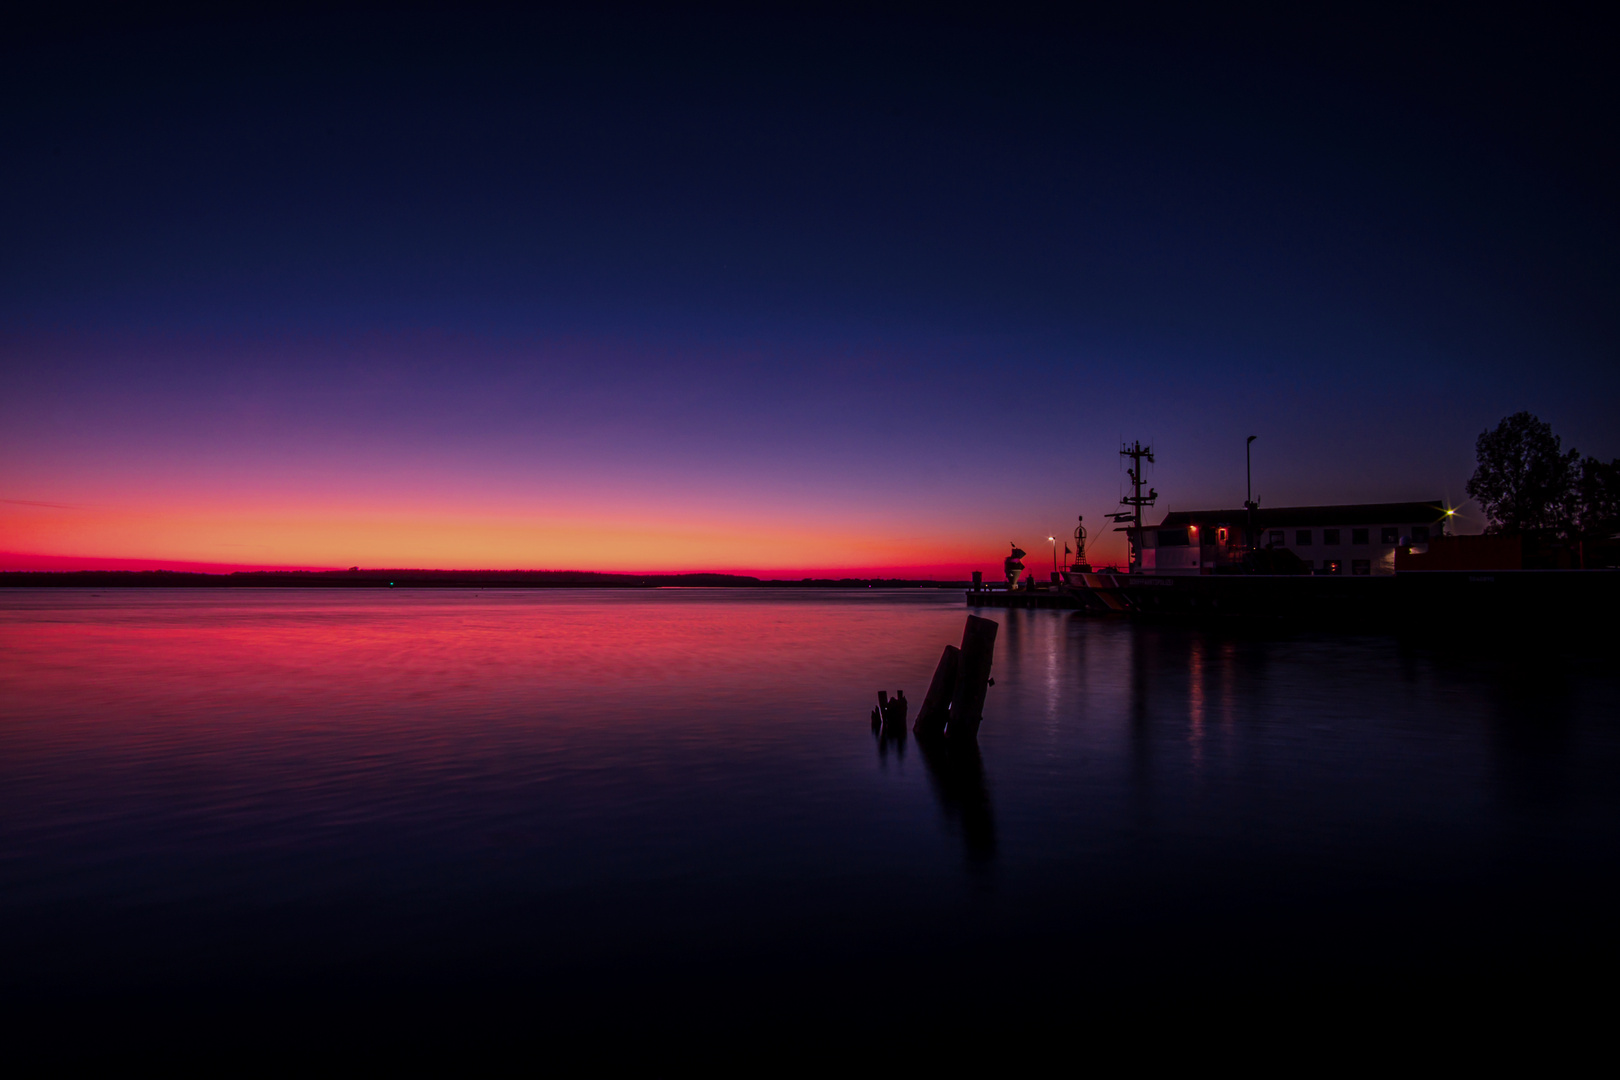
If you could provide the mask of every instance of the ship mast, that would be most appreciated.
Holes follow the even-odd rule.
[[[1115,529],[1126,532],[1131,545],[1130,568],[1132,573],[1141,572],[1142,528],[1142,507],[1155,504],[1158,492],[1150,487],[1147,494],[1143,495],[1142,463],[1144,459],[1150,464],[1154,462],[1152,446],[1145,447],[1137,440],[1128,446],[1123,445],[1120,451],[1121,457],[1129,457],[1133,463],[1128,472],[1132,485],[1132,495],[1122,498],[1121,505],[1133,507],[1131,512],[1111,515],[1116,521],[1129,517],[1133,523],[1130,527]]]

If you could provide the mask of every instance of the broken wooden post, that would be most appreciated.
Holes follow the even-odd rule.
[[[905,724],[909,707],[909,703],[902,690],[896,692],[896,697],[890,700],[887,713],[883,727],[885,734],[904,739],[905,734]]]
[[[963,636],[958,672],[950,708],[947,735],[954,739],[975,739],[982,717],[982,711],[988,688],[995,641],[998,629],[997,622],[968,614]]]
[[[913,730],[920,737],[940,736],[944,734],[949,714],[951,700],[955,690],[959,665],[960,649],[955,646],[947,645],[939,661],[929,687],[919,711]]]

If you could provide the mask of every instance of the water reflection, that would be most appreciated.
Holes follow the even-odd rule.
[[[1620,682],[1609,664],[1572,666],[1557,654],[1479,656],[1370,637],[1224,634],[1039,611],[1006,611],[977,747],[912,740],[905,728],[862,730],[878,685],[919,693],[964,619],[959,594],[771,593],[718,593],[125,595],[0,593],[0,1003],[54,993],[144,993],[158,977],[236,991],[271,972],[296,988],[435,970],[472,983],[497,969],[568,986],[567,971],[721,970],[732,985],[779,990],[810,969],[881,980],[912,966],[883,912],[905,912],[912,941],[955,936],[995,953],[1018,933],[1033,972],[1085,969],[1096,986],[1182,973],[1202,957],[1219,973],[1292,963],[1323,973],[1371,963],[1397,973],[1488,940],[1492,961],[1531,948],[1586,948],[1608,925],[1582,913],[1620,898],[1601,876],[1620,860]]]
[[[1189,727],[1188,742],[1191,750],[1193,769],[1198,769],[1202,764],[1205,712],[1205,692],[1204,643],[1202,638],[1195,638],[1191,643],[1188,666],[1188,709]]]
[[[1565,666],[1541,649],[1521,650],[1493,666],[1495,687],[1490,714],[1490,741],[1495,780],[1500,799],[1506,804],[1525,811],[1543,813],[1560,809],[1572,796],[1571,770],[1577,735],[1574,694]]]
[[[871,712],[871,729],[877,745],[880,762],[886,765],[888,756],[892,748],[897,758],[903,760],[906,746],[909,705],[903,690],[899,690],[892,700],[885,691],[878,691],[878,704]]]
[[[970,867],[983,867],[994,858],[996,845],[995,825],[986,781],[982,754],[976,742],[955,741],[942,737],[918,737],[918,746],[928,771],[930,783],[941,810],[949,826],[959,834]]]

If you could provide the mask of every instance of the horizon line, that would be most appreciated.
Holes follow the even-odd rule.
[[[573,574],[656,577],[707,574],[781,580],[867,578],[904,578],[912,580],[967,580],[975,568],[992,577],[999,570],[1000,554],[985,557],[982,567],[967,567],[955,561],[921,562],[891,566],[742,568],[612,569],[489,567],[443,567],[398,565],[365,567],[350,566],[215,562],[181,559],[59,555],[0,551],[0,573],[148,572],[163,571],[221,576],[242,573],[294,573],[331,574],[354,573]]]

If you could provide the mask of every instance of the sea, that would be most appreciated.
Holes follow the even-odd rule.
[[[877,691],[905,690],[915,712],[944,646],[959,642],[968,610],[956,590],[613,589],[609,590],[8,589],[0,593],[0,1009],[70,1048],[216,1040],[239,1047],[331,1040],[527,1039],[604,1054],[757,1038],[778,1045],[961,1038],[1011,1024],[1066,1038],[1100,1017],[1222,1014],[1341,1016],[1375,1002],[1415,1009],[1563,994],[1592,976],[1612,982],[1620,827],[1620,674],[1607,649],[1567,652],[1552,631],[1481,637],[1444,619],[1379,635],[1146,624],[1056,610],[982,610],[999,623],[991,686],[976,746],[938,747],[873,731]]]

